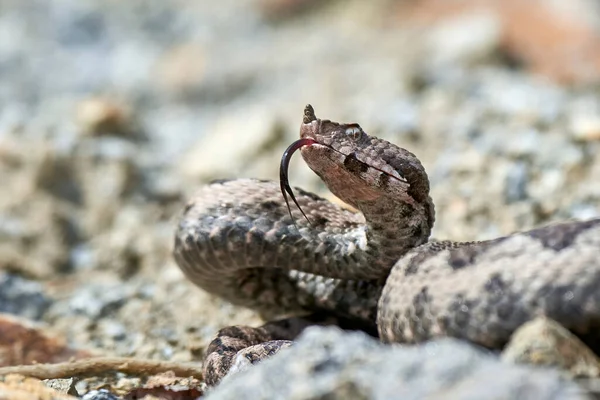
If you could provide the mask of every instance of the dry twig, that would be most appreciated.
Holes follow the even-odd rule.
[[[127,357],[97,357],[88,359],[69,362],[50,364],[40,364],[0,367],[0,376],[11,374],[19,374],[25,376],[41,379],[54,379],[67,378],[77,376],[91,376],[100,375],[108,373],[121,372],[126,374],[139,376],[152,375],[168,371],[172,371],[176,376],[185,377],[193,376],[198,379],[202,379],[202,367],[200,363],[182,362],[171,362],[156,360],[129,358]]]

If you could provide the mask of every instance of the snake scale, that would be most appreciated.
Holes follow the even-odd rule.
[[[382,341],[413,343],[441,336],[457,337],[490,348],[501,348],[517,328],[527,321],[539,316],[550,317],[582,337],[591,337],[600,324],[600,219],[561,223],[482,242],[428,241],[434,221],[434,206],[429,194],[428,177],[420,161],[410,152],[384,140],[369,135],[357,124],[342,124],[318,118],[309,104],[304,111],[299,139],[284,158],[285,168],[293,150],[299,149],[304,160],[336,196],[360,212],[352,212],[315,195],[295,187],[297,205],[307,214],[305,219],[297,208],[289,212],[282,195],[287,172],[282,169],[282,182],[246,179],[216,181],[202,188],[186,206],[175,234],[174,258],[185,275],[199,287],[232,303],[258,310],[266,317],[300,315],[305,317],[282,319],[259,328],[233,327],[222,329],[207,350],[204,368],[206,384],[215,385],[239,359],[246,359],[252,363],[285,347],[308,323],[339,324],[345,327],[359,327],[376,332]]]

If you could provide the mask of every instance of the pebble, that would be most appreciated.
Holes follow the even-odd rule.
[[[81,400],[120,400],[119,396],[116,395],[109,392],[108,390],[104,389],[100,389],[98,390],[93,390],[87,393],[81,397]]]
[[[596,378],[600,376],[600,359],[580,339],[556,322],[549,319],[540,317],[523,324],[511,337],[510,341],[502,351],[502,360],[518,363],[523,363],[558,368],[569,373],[574,377]]]
[[[38,282],[27,280],[18,276],[0,272],[0,312],[8,313],[35,320],[40,320],[53,302],[45,295],[43,285]]]
[[[69,378],[67,379],[51,379],[43,380],[44,384],[48,387],[53,389],[61,393],[73,396],[78,396],[78,393],[75,387],[76,380],[73,378]]]
[[[523,162],[516,162],[511,165],[507,171],[505,189],[505,198],[507,203],[524,200],[527,198],[527,185],[529,176],[528,175],[529,170],[527,164]]]
[[[177,97],[185,97],[201,91],[202,85],[205,81],[205,77],[204,70],[206,62],[206,51],[200,43],[185,43],[178,45],[171,49],[161,58],[159,67],[160,81],[161,85],[171,94]]]
[[[98,326],[101,331],[102,329],[103,335],[104,335],[118,341],[126,338],[127,334],[127,330],[121,322],[109,319],[104,319],[106,320],[101,320]]]
[[[131,111],[122,105],[112,100],[97,97],[83,100],[77,105],[76,119],[82,130],[82,132],[90,135],[111,134],[126,136],[130,135],[132,130],[133,124]]]
[[[318,5],[326,4],[329,1],[319,0],[321,1],[313,0],[259,0],[257,3],[262,13],[268,18],[274,20],[278,20],[291,17],[296,16],[302,12]]]
[[[186,153],[180,162],[180,171],[186,176],[204,180],[234,176],[242,171],[245,166],[252,163],[253,159],[262,152],[272,148],[283,139],[283,132],[277,125],[277,120],[268,110],[260,107],[252,107],[223,117],[217,121],[213,127],[208,129],[211,134],[203,138]]]
[[[589,115],[587,116],[576,116],[572,118],[570,131],[572,135],[575,140],[585,142],[600,141],[600,115]]]
[[[0,215],[0,238],[15,238],[22,237],[25,233],[26,230],[22,219],[10,216],[11,215]]]
[[[69,303],[73,312],[85,315],[94,320],[106,315],[122,306],[129,296],[126,288],[115,286],[110,287],[97,285],[90,285],[81,288],[74,292]]]
[[[431,57],[433,62],[437,62],[440,67],[445,63],[471,64],[485,60],[492,56],[499,47],[501,38],[501,23],[497,16],[492,13],[480,12],[475,12],[471,14],[448,19],[434,28],[429,34],[429,40],[431,48]]]

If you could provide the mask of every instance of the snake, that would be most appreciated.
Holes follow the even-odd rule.
[[[428,176],[418,157],[404,148],[366,133],[358,123],[342,123],[317,118],[312,105],[305,106],[299,138],[283,154],[279,182],[251,178],[214,181],[200,188],[185,206],[175,232],[173,256],[185,276],[198,287],[233,304],[257,310],[264,318],[274,320],[261,327],[232,326],[223,328],[207,348],[204,363],[204,381],[214,386],[242,360],[253,364],[293,344],[292,340],[307,326],[334,324],[350,329],[364,329],[387,343],[417,343],[440,337],[459,338],[490,349],[502,348],[515,330],[528,321],[541,316],[549,317],[583,338],[593,338],[600,325],[600,218],[556,223],[485,241],[463,242],[429,240],[435,217]],[[296,150],[333,194],[355,210],[343,206],[306,191],[288,186],[287,171],[290,157]],[[290,208],[288,194],[297,207]]]

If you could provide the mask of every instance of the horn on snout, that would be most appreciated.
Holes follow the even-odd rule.
[[[303,122],[305,124],[311,123],[311,122],[317,120],[313,107],[309,104],[308,103],[305,107],[304,111]]]

